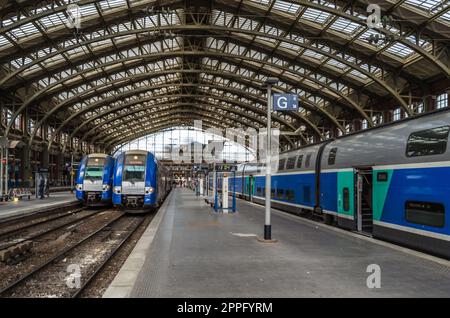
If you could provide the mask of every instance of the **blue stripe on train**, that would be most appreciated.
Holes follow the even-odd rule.
[[[272,200],[305,206],[314,207],[315,189],[315,178],[313,173],[309,174],[302,174],[278,175],[272,176],[272,188],[275,189],[275,196]],[[263,188],[265,187],[265,176],[254,176],[254,191],[253,195],[258,196],[264,196]],[[236,192],[242,192],[242,181],[239,176],[236,181]],[[293,200],[286,200],[286,190],[294,190],[294,196]],[[284,198],[280,199],[276,197],[277,190],[284,190]]]
[[[404,169],[394,170],[392,177],[391,183],[384,205],[381,221],[422,230],[443,234],[450,234],[450,224],[449,217],[445,217],[445,226],[441,228],[415,224],[407,221],[405,215],[405,205],[407,201],[416,201],[440,203],[444,205],[447,216],[450,205],[450,168],[444,167],[442,168],[424,168]]]
[[[276,194],[278,189],[283,189],[286,195],[286,190],[294,190],[294,200],[280,199],[276,197],[272,200],[305,206],[313,208],[315,204],[315,173],[310,173],[308,174],[300,174],[278,175],[272,176],[272,186]],[[336,212],[337,210],[337,175],[336,171],[331,173],[321,173],[321,205],[324,210]],[[263,197],[266,195],[262,191],[265,186],[265,176],[256,176],[255,179],[254,195]],[[236,181],[236,192],[242,193],[242,178],[238,177]]]
[[[337,191],[338,193],[337,186],[337,172],[331,172],[329,173],[321,173],[320,178],[320,192],[321,190],[320,199],[320,204],[323,210],[337,212]]]
[[[405,203],[408,201],[418,201],[440,203],[444,205],[447,215],[450,204],[450,168],[446,167],[442,168],[420,168],[395,170],[392,176],[391,182],[385,202],[381,221],[402,226],[448,235],[450,234],[450,224],[449,217],[445,217],[445,227],[439,228],[416,224],[406,221],[405,214]],[[272,187],[275,189],[294,190],[295,194],[295,198],[292,202],[285,199],[272,198],[277,201],[313,207],[314,205],[315,182],[313,173],[310,174],[296,174],[272,176]],[[321,206],[324,210],[337,212],[337,172],[321,173]],[[265,184],[265,176],[255,176],[255,191],[254,195],[264,197],[265,193],[261,192]],[[239,176],[237,182],[236,192],[241,192],[242,181]]]

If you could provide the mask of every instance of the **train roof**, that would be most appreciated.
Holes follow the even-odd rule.
[[[102,153],[91,153],[93,154],[89,154],[87,155],[89,159],[90,158],[94,157],[97,158],[107,158],[109,155],[110,157],[110,155]]]
[[[280,155],[287,154],[291,152],[298,151],[304,149],[310,148],[311,147],[318,146],[335,141],[345,140],[346,139],[360,135],[367,134],[389,128],[396,125],[405,124],[409,122],[431,117],[437,117],[442,115],[442,113],[446,113],[450,112],[450,108],[445,108],[432,111],[395,121],[382,124],[362,130],[357,131],[346,134],[342,136],[336,137],[328,140],[315,143],[311,144],[304,145],[296,148],[281,152]]]
[[[122,152],[127,155],[145,155],[150,154],[154,155],[151,152],[143,150],[129,150]]]

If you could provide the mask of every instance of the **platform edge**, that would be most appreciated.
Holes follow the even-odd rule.
[[[148,251],[153,243],[157,232],[167,211],[170,202],[173,194],[173,190],[166,199],[145,231],[121,268],[102,296],[102,298],[129,298],[136,282],[139,274],[145,262]]]

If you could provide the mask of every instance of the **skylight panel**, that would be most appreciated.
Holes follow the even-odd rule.
[[[66,18],[63,13],[57,13],[47,16],[45,16],[38,20],[42,26],[46,29],[63,25],[67,19]]]
[[[280,48],[281,47],[291,50],[295,52],[297,52],[301,50],[301,47],[297,45],[292,44],[287,42],[282,41],[280,44]]]
[[[354,33],[360,26],[360,25],[344,18],[338,18],[331,26],[330,28],[337,31],[348,34],[354,34]]]
[[[14,23],[15,23],[17,18],[15,17],[10,17],[12,18],[2,20],[2,22],[1,22],[4,27],[8,26]]]
[[[349,73],[356,77],[360,78],[361,79],[367,80],[369,78],[366,75],[354,69]]]
[[[256,3],[259,4],[268,5],[270,1],[271,0],[251,0],[251,1]]]
[[[340,69],[344,71],[348,68],[346,65],[334,59],[329,59],[326,63],[326,64],[334,67],[338,69]]]
[[[7,44],[11,44],[5,37],[0,35],[0,47],[2,46],[6,46]]]
[[[419,39],[419,41],[417,41],[416,37],[412,35],[405,38],[405,39],[415,45],[417,45],[417,44],[421,47],[426,47],[430,45],[430,42],[422,39]]]
[[[30,58],[26,57],[25,58],[21,58],[14,60],[11,61],[11,63],[14,67],[19,68],[20,68],[25,65],[30,63],[33,61]]]
[[[405,3],[408,5],[412,6],[422,11],[428,15],[433,16],[441,12],[442,12],[449,7],[450,7],[450,2],[446,0],[407,0]],[[445,20],[446,22],[450,21],[450,11],[447,11],[447,12],[438,17],[437,16],[437,20]]]
[[[297,12],[302,7],[296,4],[283,1],[279,0],[277,0],[275,3],[274,7],[277,11],[278,10],[292,14],[298,13]]]
[[[24,38],[34,34],[39,33],[38,29],[30,22],[20,27],[12,29],[8,34],[18,40],[22,38]]]
[[[82,18],[86,16],[97,14],[97,10],[95,6],[96,5],[90,4],[86,5],[84,5],[80,7],[80,14]]]
[[[448,4],[449,3],[447,1],[435,0],[407,0],[405,3],[416,7],[422,10],[427,11],[431,13],[434,11],[438,11],[440,7],[441,9],[445,8]]]
[[[104,0],[106,1],[101,1],[99,2],[101,9],[105,11],[108,10],[115,8],[121,7],[125,7],[126,5],[126,1],[122,0]]]
[[[314,51],[308,49],[303,52],[303,55],[314,58],[314,59],[321,60],[324,56],[321,54],[317,53]]]
[[[330,14],[322,11],[310,8],[308,8],[304,13],[302,16],[302,18],[306,19],[313,22],[320,24],[324,24],[326,20],[330,17]]]
[[[400,57],[404,58],[409,56],[414,53],[414,51],[408,47],[402,44],[397,42],[389,47],[386,51]]]

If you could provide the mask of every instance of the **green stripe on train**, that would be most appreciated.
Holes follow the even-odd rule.
[[[373,196],[372,200],[373,208],[372,207],[373,213],[373,219],[377,221],[381,219],[386,199],[390,186],[393,174],[393,170],[376,170],[373,174]],[[378,174],[387,174],[387,181],[379,181]],[[385,178],[380,178],[380,180],[385,180]]]
[[[337,173],[337,185],[338,197],[337,195],[338,201],[338,214],[341,214],[354,216],[354,171],[342,171]],[[344,210],[344,194],[348,190],[348,207],[346,205]]]

